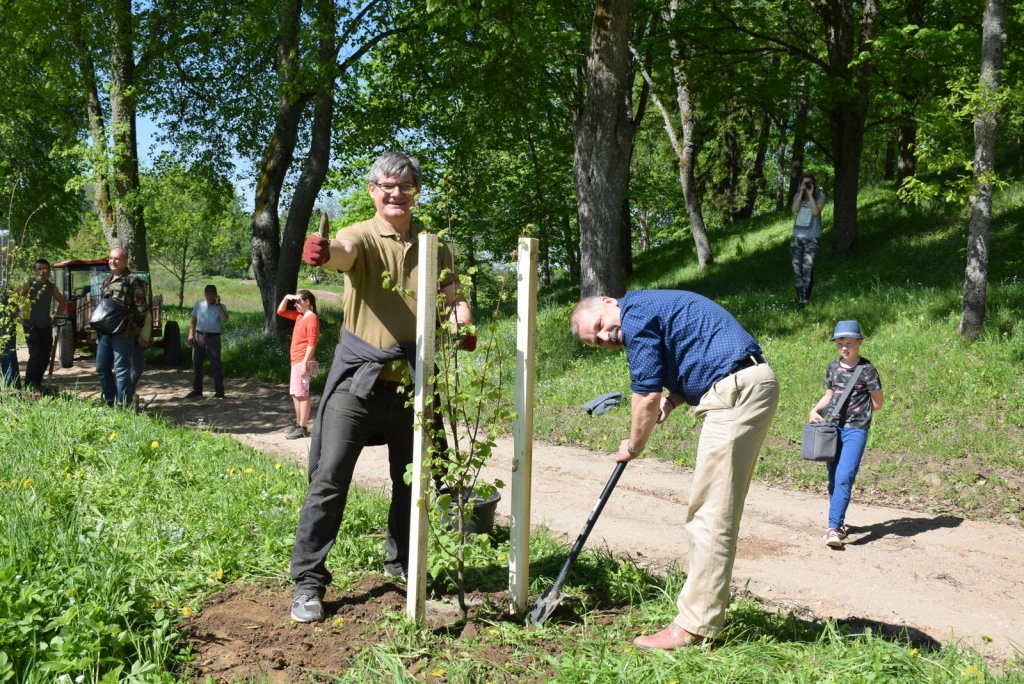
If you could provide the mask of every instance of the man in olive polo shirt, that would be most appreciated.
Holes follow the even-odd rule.
[[[309,486],[299,520],[291,563],[291,576],[295,584],[291,615],[298,623],[323,620],[322,597],[333,576],[324,563],[340,528],[355,464],[364,445],[371,441],[388,443],[392,495],[385,544],[385,574],[407,579],[412,488],[403,481],[407,465],[412,462],[414,414],[398,387],[409,362],[415,358],[416,301],[397,290],[416,291],[419,254],[417,240],[421,227],[412,223],[412,209],[422,184],[418,160],[400,152],[388,152],[375,161],[368,175],[368,189],[377,210],[372,219],[343,228],[332,241],[313,234],[305,242],[303,258],[307,264],[345,272],[344,325],[312,432],[309,461]],[[438,249],[439,290],[446,296],[452,319],[461,327],[473,323],[467,302],[458,294],[452,253],[442,244]],[[462,349],[475,349],[475,337],[462,337]]]

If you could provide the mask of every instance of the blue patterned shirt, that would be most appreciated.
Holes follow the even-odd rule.
[[[728,311],[710,299],[694,293],[678,290],[632,291],[619,300],[622,336],[630,370],[632,392],[642,394],[666,390],[684,397],[688,404],[695,406],[714,383],[733,372],[739,362],[748,356],[762,354],[762,348]]]

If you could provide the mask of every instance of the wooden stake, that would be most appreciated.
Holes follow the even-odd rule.
[[[509,583],[513,609],[518,616],[524,614],[528,606],[529,580],[529,555],[532,467],[534,388],[535,382],[535,367],[538,240],[534,238],[520,238],[518,246],[518,303],[517,342],[514,408],[517,416],[513,427],[514,445],[511,485],[511,512],[512,522],[510,534]]]
[[[418,238],[417,318],[416,338],[417,348],[414,405],[416,431],[413,446],[412,500],[407,595],[407,616],[420,623],[425,615],[428,537],[428,509],[431,479],[429,466],[423,462],[432,443],[429,430],[421,427],[432,425],[432,406],[427,405],[433,396],[435,355],[437,276],[437,253],[438,239],[436,235],[421,232]]]

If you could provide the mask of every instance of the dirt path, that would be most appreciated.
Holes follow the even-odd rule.
[[[747,500],[733,585],[803,616],[855,618],[908,627],[942,643],[958,638],[994,659],[1003,660],[1024,648],[1024,531],[1009,526],[854,503],[850,507],[851,536],[842,552],[826,548],[821,539],[827,516],[827,496],[753,485]],[[691,471],[650,458],[630,463],[588,543],[588,549],[604,544],[618,555],[628,555],[638,563],[655,568],[686,562],[687,546],[684,526]],[[309,440],[285,441],[282,430],[293,421],[292,406],[285,387],[250,380],[226,379],[227,399],[183,400],[191,385],[191,372],[157,367],[147,371],[139,388],[140,397],[156,396],[148,409],[185,424],[203,423],[260,450],[304,462]],[[610,455],[539,443],[534,447],[532,521],[572,542],[614,468]],[[368,448],[355,471],[358,485],[381,488],[389,482],[384,448]],[[54,373],[59,388],[87,393],[99,390],[90,359],[76,359],[76,367]],[[503,440],[485,477],[509,480],[512,447],[511,440]],[[508,494],[498,506],[500,514],[509,515]]]

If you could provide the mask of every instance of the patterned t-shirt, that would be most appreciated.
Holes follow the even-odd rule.
[[[837,359],[830,363],[825,374],[824,387],[828,390],[833,390],[833,397],[823,413],[831,416],[836,405],[842,400],[849,380],[858,365],[862,370],[850,397],[835,422],[841,427],[870,429],[872,417],[872,406],[870,392],[881,390],[882,386],[877,370],[868,359],[861,357],[854,368],[847,368]]]

